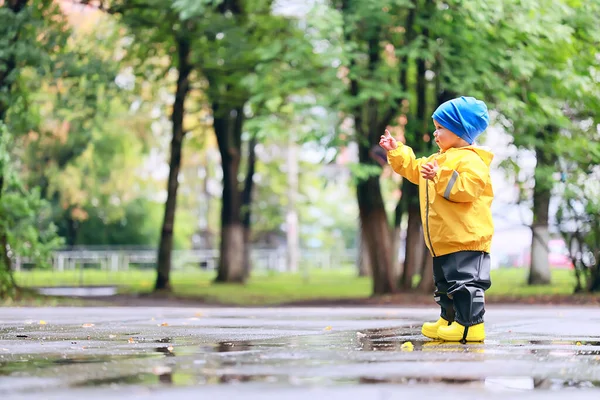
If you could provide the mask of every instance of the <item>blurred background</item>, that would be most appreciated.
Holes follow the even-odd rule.
[[[4,0],[0,0],[0,298],[12,299],[27,293],[74,296],[105,296],[154,292],[229,304],[262,304],[385,296],[391,302],[397,294],[432,294],[431,258],[423,242],[417,188],[391,171],[377,142],[386,128],[422,156],[436,152],[431,114],[440,103],[461,95],[478,97],[488,104],[492,123],[478,143],[495,152],[492,175],[495,190],[492,298],[509,300],[596,298],[600,287],[600,1],[545,0]]]

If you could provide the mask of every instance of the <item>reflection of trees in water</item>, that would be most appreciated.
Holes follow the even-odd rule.
[[[174,357],[175,355],[174,348],[170,346],[165,346],[167,347],[159,347],[155,348],[155,350],[156,352],[164,354],[167,357]]]
[[[171,372],[167,372],[169,373],[160,374],[158,377],[160,382],[164,384],[173,384],[173,377]]]
[[[482,383],[486,380],[483,378],[462,378],[440,377],[428,377],[394,376],[384,378],[364,377],[359,377],[358,383],[365,384],[379,384],[383,383],[402,384],[416,384],[414,383],[422,384],[441,383],[451,385],[465,385],[477,383]]]
[[[229,352],[246,351],[251,349],[252,345],[251,341],[224,341],[218,343],[216,347],[216,351],[220,353],[225,352]]]

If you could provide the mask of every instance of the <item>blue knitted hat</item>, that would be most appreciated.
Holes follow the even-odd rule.
[[[464,97],[452,99],[440,105],[433,114],[432,118],[445,128],[462,138],[471,145],[474,141],[488,126],[489,122],[489,117],[487,107],[485,103],[472,97]]]

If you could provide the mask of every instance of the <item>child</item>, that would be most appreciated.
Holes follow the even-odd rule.
[[[432,116],[435,127],[434,138],[441,151],[431,156],[416,159],[412,149],[396,141],[387,130],[381,137],[380,146],[387,151],[388,162],[395,171],[419,187],[422,223],[426,243],[432,255],[436,290],[434,294],[435,301],[441,306],[441,316],[435,323],[424,323],[422,333],[429,338],[450,341],[483,341],[485,337],[483,318],[484,312],[484,291],[490,287],[490,251],[493,228],[491,209],[493,194],[489,167],[494,155],[486,150],[473,146],[474,140],[487,128],[489,119],[486,104],[472,97],[461,97],[446,102],[439,106]]]

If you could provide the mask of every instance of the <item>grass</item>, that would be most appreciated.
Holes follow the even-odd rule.
[[[332,299],[365,298],[371,294],[371,278],[357,277],[353,267],[341,270],[311,270],[306,278],[302,274],[279,273],[256,273],[245,285],[227,284],[213,284],[214,273],[201,271],[173,272],[171,278],[174,292],[177,296],[187,298],[200,298],[213,303],[248,305],[271,305],[294,301]],[[58,272],[50,271],[18,272],[15,277],[22,287],[73,285],[104,285],[119,284],[121,293],[142,293],[151,292],[156,274],[152,271],[133,270],[125,272],[110,272],[94,270],[85,270],[83,275],[75,271]],[[521,297],[551,295],[572,295],[575,282],[572,270],[552,270],[553,285],[533,286],[526,285],[527,269],[494,269],[492,276],[493,285],[487,293],[491,296],[508,296]]]

